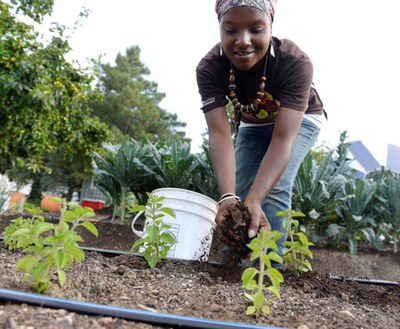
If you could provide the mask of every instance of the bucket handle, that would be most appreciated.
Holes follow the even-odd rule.
[[[144,231],[140,231],[135,229],[134,226],[134,225],[136,221],[145,210],[142,210],[137,213],[132,221],[131,228],[132,226],[132,230],[134,234],[141,238],[145,233]]]

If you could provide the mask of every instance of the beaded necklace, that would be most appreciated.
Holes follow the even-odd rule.
[[[265,84],[267,79],[266,74],[267,65],[268,61],[269,49],[268,50],[265,57],[264,69],[261,77],[258,91],[254,102],[250,104],[246,105],[241,104],[237,97],[236,92],[235,76],[235,72],[231,65],[229,80],[229,92],[228,96],[233,105],[235,114],[234,117],[235,130],[235,134],[237,134],[239,125],[240,125],[241,113],[243,112],[247,114],[253,114],[258,113],[260,105],[265,95],[264,94]]]

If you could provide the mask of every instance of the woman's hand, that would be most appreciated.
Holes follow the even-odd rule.
[[[271,231],[271,226],[268,220],[259,203],[248,203],[244,202],[244,204],[248,209],[251,218],[251,222],[249,226],[248,234],[249,238],[251,238],[255,237],[260,229],[264,227],[267,231]]]
[[[217,225],[221,225],[224,220],[229,216],[231,216],[231,211],[234,205],[239,202],[238,200],[233,198],[234,199],[228,199],[224,201],[221,202],[218,208],[215,220]]]

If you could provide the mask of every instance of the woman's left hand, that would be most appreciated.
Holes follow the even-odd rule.
[[[244,204],[248,209],[251,218],[251,222],[249,226],[248,234],[249,238],[252,238],[256,236],[258,232],[261,228],[265,228],[267,231],[271,231],[271,226],[268,220],[259,203],[247,203],[245,202]]]

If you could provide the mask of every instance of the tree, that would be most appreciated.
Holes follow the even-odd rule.
[[[54,153],[61,149],[60,156],[69,161],[78,157],[84,160],[83,168],[90,170],[93,151],[100,149],[102,142],[106,140],[108,135],[106,125],[100,122],[98,118],[92,116],[92,112],[87,104],[92,101],[95,94],[91,85],[94,78],[90,71],[75,66],[66,60],[65,55],[71,50],[64,35],[65,28],[57,24],[52,31],[52,39],[45,45],[33,26],[19,19],[18,12],[40,23],[44,15],[51,13],[53,0],[42,0],[20,1],[12,0],[10,5],[1,0],[0,23],[0,144],[1,172],[16,166],[35,172],[44,170],[50,172],[51,168],[45,165],[46,160]]]
[[[120,140],[128,140],[131,138],[138,140],[145,136],[151,140],[184,139],[184,132],[177,130],[187,124],[177,121],[177,115],[169,113],[158,105],[165,96],[164,94],[157,91],[157,83],[146,80],[145,76],[150,74],[149,70],[140,60],[140,49],[137,45],[126,49],[126,55],[118,54],[115,61],[116,65],[104,64],[100,64],[100,77],[98,85],[98,89],[104,96],[101,100],[97,100],[91,104],[95,114],[103,121],[107,123],[111,130],[118,136]]]

